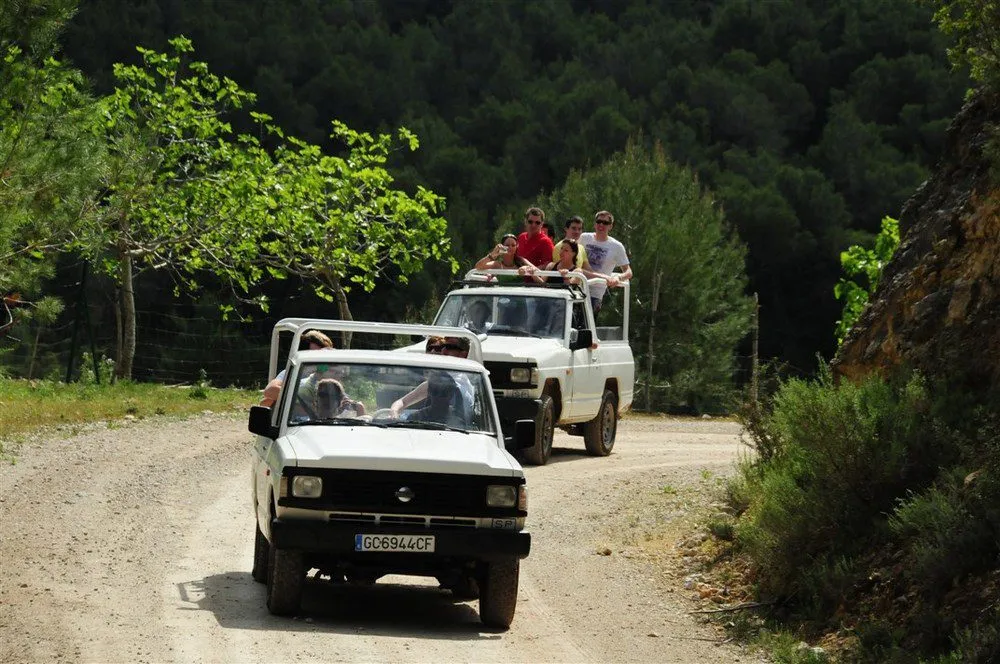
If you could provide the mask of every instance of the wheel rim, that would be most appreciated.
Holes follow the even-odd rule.
[[[616,425],[614,407],[611,401],[605,402],[602,417],[602,444],[605,449],[609,448],[614,438]]]

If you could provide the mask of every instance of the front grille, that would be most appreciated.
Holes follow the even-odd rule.
[[[307,468],[300,472],[323,477],[323,494],[319,499],[283,498],[278,503],[283,506],[325,510],[341,516],[380,515],[408,515],[456,517],[477,517],[522,516],[515,508],[493,508],[486,506],[486,485],[496,484],[523,485],[523,478],[477,476],[446,474],[348,470]],[[403,502],[396,495],[402,492],[409,500]],[[289,469],[290,478],[299,469]]]
[[[330,523],[379,526],[390,525],[417,526],[435,528],[453,528],[460,529],[477,527],[477,520],[472,518],[456,518],[442,517],[360,514],[332,513],[329,518]]]

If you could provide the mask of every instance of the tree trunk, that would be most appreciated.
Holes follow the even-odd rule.
[[[353,320],[346,294],[340,283],[339,277],[330,277],[329,283],[333,291],[335,300],[338,306],[339,313],[342,320],[349,321]],[[352,337],[352,333],[348,332],[342,332],[342,347],[346,349],[350,348]]]
[[[120,278],[120,295],[118,306],[120,314],[121,326],[119,340],[119,354],[117,359],[115,375],[117,379],[131,379],[136,342],[135,306],[133,282],[133,271],[132,258],[127,252],[123,252],[121,259]]]

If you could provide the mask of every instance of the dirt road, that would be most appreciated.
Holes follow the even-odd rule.
[[[0,662],[174,662],[375,661],[408,662],[726,662],[754,660],[689,615],[694,606],[677,582],[670,584],[638,551],[636,535],[649,517],[643,506],[665,490],[696,490],[707,477],[728,474],[738,450],[736,427],[732,423],[631,418],[623,421],[612,457],[585,457],[581,439],[558,434],[551,464],[527,470],[532,554],[523,562],[517,615],[509,632],[486,630],[478,620],[477,602],[457,603],[429,580],[387,576],[370,588],[309,584],[299,618],[270,617],[264,605],[264,587],[251,579],[253,521],[249,501],[250,436],[241,415],[206,414],[186,421],[159,419],[92,428],[72,437],[49,436],[22,447],[16,464],[0,467]]]

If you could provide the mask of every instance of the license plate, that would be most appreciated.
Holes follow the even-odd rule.
[[[421,535],[389,535],[367,534],[355,534],[355,551],[364,552],[400,552],[433,553],[435,548],[435,536]]]

